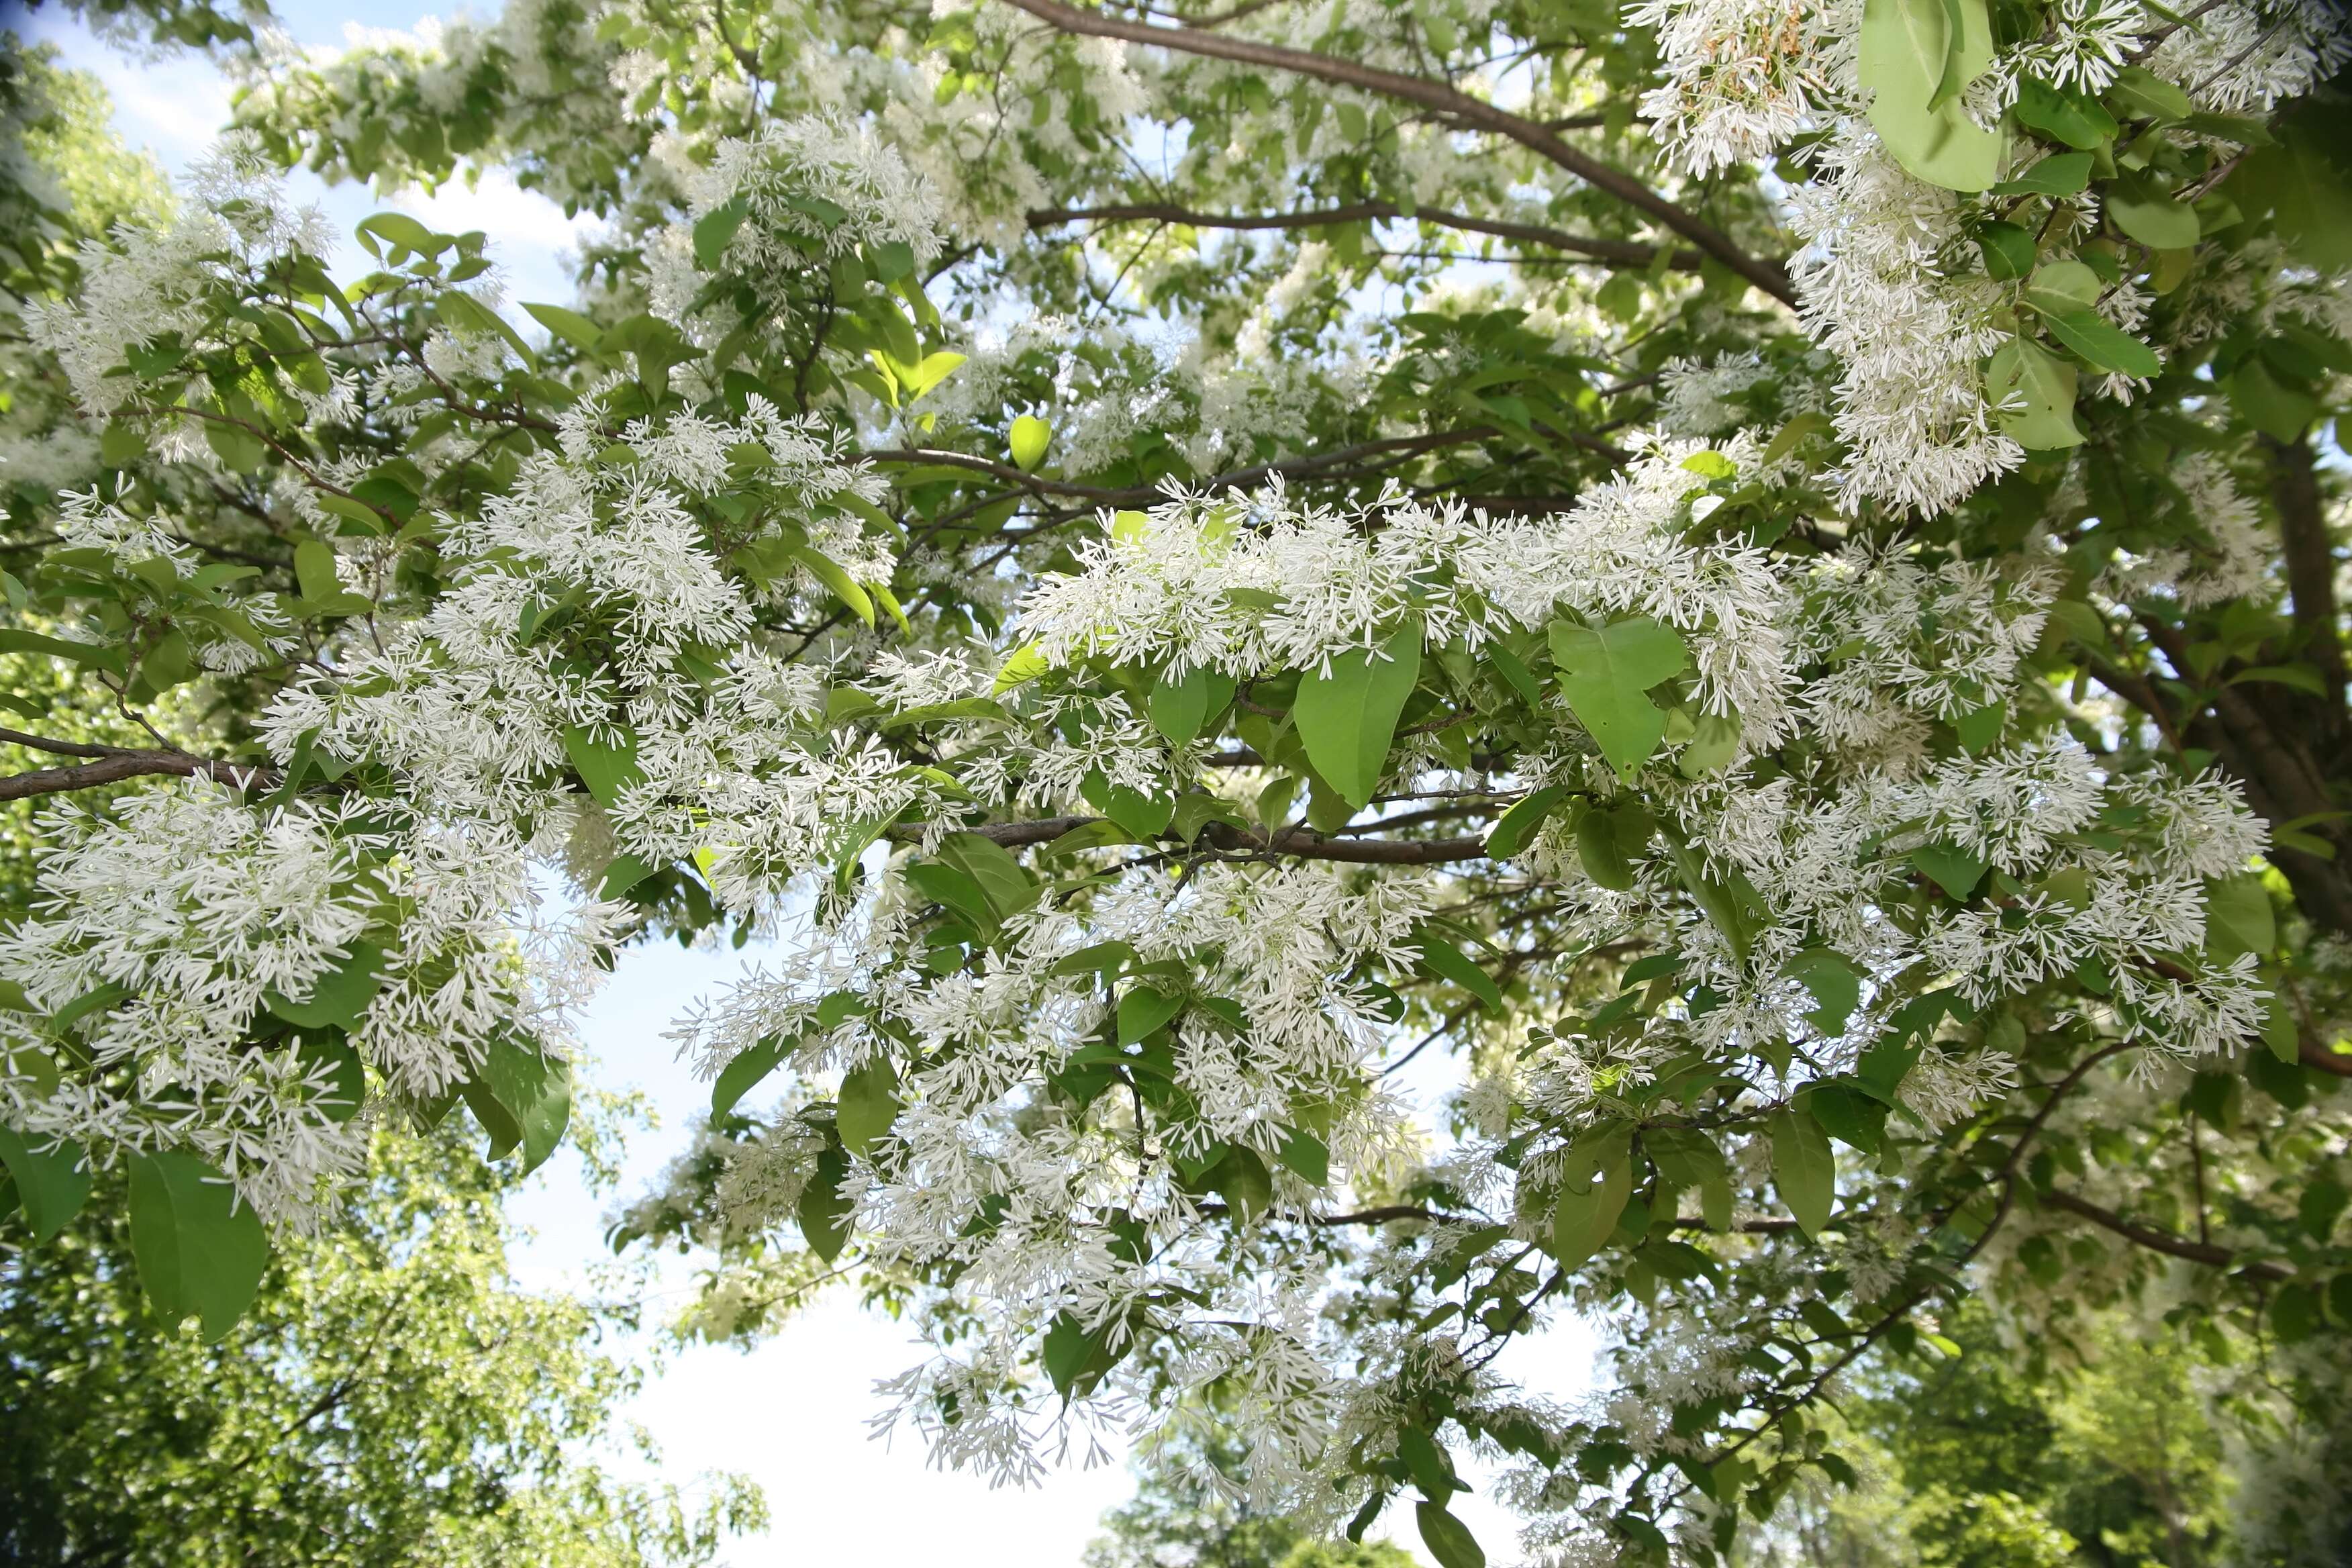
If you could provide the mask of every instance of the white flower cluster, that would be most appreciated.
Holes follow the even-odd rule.
[[[436,1100],[477,1068],[492,1039],[519,1034],[559,1052],[566,1047],[569,1012],[591,982],[590,951],[606,937],[601,908],[583,906],[560,925],[539,925],[530,914],[539,900],[518,843],[482,827],[390,826],[383,802],[253,807],[221,784],[204,781],[129,795],[108,814],[66,806],[53,813],[33,915],[0,938],[0,967],[21,990],[26,1011],[0,1013],[0,1117],[31,1135],[76,1139],[106,1162],[127,1151],[177,1147],[198,1152],[234,1180],[239,1197],[273,1221],[302,1222],[362,1160],[365,1125],[330,1051],[304,1047],[272,1014],[304,1008],[354,965],[373,977],[350,1042],[394,1094],[417,1104]],[[56,1079],[53,1051],[59,1042],[97,1070]],[[257,1047],[256,1029],[282,1037]]]
[[[1643,100],[1643,110],[1675,162],[1697,175],[1766,157],[1840,104],[1840,75],[1851,76],[1854,16],[1858,5],[1812,5],[1802,0],[1643,0],[1624,14],[1627,26],[1656,28],[1664,81]]]
[[[1455,503],[1423,504],[1392,492],[1366,507],[1294,501],[1279,486],[1246,498],[1179,498],[1113,525],[1102,539],[1078,547],[1079,573],[1045,576],[1023,605],[1020,625],[1048,665],[1061,667],[1097,655],[1126,664],[1213,668],[1240,679],[1325,668],[1332,655],[1377,646],[1403,621],[1419,620],[1430,647],[1458,638],[1475,648],[1507,632],[1546,627],[1564,606],[1592,617],[1648,615],[1684,635],[1700,675],[1699,703],[1708,712],[1737,710],[1763,744],[1779,731],[1788,679],[1781,626],[1785,593],[1765,552],[1734,542],[1686,543],[1691,503],[1709,480],[1685,464],[1708,447],[1698,441],[1657,441],[1620,477],[1589,489],[1571,511],[1556,517],[1496,519]],[[1757,464],[1753,437],[1743,436],[1722,448],[1729,462]]]
[[[1834,419],[1838,437],[1851,448],[1840,479],[1840,500],[1847,507],[1879,500],[1898,513],[1938,514],[2023,458],[2022,447],[1998,428],[1983,386],[1980,364],[2009,335],[1994,321],[1999,291],[1983,277],[1947,277],[1939,258],[1960,237],[1960,198],[1906,174],[1866,128],[1847,124],[1818,152],[1819,178],[1790,192],[1791,225],[1809,244],[1791,259],[1807,330],[1842,365]]]

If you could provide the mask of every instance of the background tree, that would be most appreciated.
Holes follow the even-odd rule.
[[[463,1138],[380,1138],[365,1182],[333,1230],[283,1241],[244,1320],[215,1343],[159,1328],[142,1298],[118,1178],[107,1178],[82,1221],[42,1245],[8,1221],[13,1256],[0,1279],[0,1556],[22,1564],[506,1564],[516,1561],[619,1565],[711,1563],[729,1535],[765,1525],[760,1493],[739,1477],[711,1478],[702,1497],[618,1477],[599,1447],[614,1439],[616,1409],[643,1376],[604,1343],[627,1322],[569,1298],[523,1290],[507,1270],[510,1229],[499,1205],[508,1179]]]

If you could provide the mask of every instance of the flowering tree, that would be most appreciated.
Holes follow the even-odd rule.
[[[777,939],[782,960],[680,1021],[680,1057],[713,1082],[709,1139],[621,1234],[699,1237],[745,1262],[703,1310],[722,1332],[777,1275],[858,1268],[906,1300],[938,1346],[892,1393],[942,1459],[1019,1479],[1094,1428],[1213,1423],[1260,1500],[1354,1534],[1405,1505],[1445,1568],[1484,1561],[1449,1507],[1457,1450],[1507,1455],[1531,1543],[1570,1561],[1712,1559],[1801,1479],[1849,1475],[1822,1407],[1860,1357],[1948,1354],[1935,1312],[1969,1293],[2057,1346],[2081,1302],[2143,1300],[2214,1355],[2265,1358],[2237,1400],[2280,1499],[2341,1500],[2342,1448],[2286,1440],[2345,1393],[2325,1337],[2352,1319],[2344,1208],[2352,766],[2324,429],[2352,360],[2352,176],[2326,81],[2352,49],[2333,10],[2292,0],[1941,0],[1121,6],[511,3],[499,19],[311,58],[203,4],[89,8],[94,20],[221,47],[247,73],[239,124],[165,226],[20,249],[7,649],[61,660],[138,736],[118,746],[5,734],[40,752],[0,795],[53,798],[36,911],[6,935],[3,1148],[34,1223],[66,1224],[89,1162],[129,1164],[132,1232],[159,1310],[226,1328],[278,1229],[325,1223],[374,1122],[470,1112],[499,1153],[543,1160],[568,1114],[567,1017],[617,946],[647,931]],[[502,301],[484,240],[386,212],[360,226],[374,269],[339,279],[277,167],[400,186],[492,171],[604,219],[570,303]],[[1575,1310],[1617,1325],[1613,1387],[1563,1404],[1496,1372],[1509,1342]],[[1452,1139],[1433,1153],[1389,1076],[1424,1049],[1460,1064]]]

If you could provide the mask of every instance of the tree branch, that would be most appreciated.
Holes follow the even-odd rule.
[[[113,751],[90,763],[0,777],[0,802],[98,787],[143,776],[203,774],[238,788],[274,779],[273,770],[248,764],[236,764],[170,750]]]
[[[1407,215],[1391,202],[1362,202],[1323,210],[1265,215],[1223,215],[1191,210],[1170,204],[1129,204],[1084,208],[1038,209],[1027,214],[1029,227],[1043,228],[1070,222],[1107,223],[1152,221],[1237,231],[1282,230],[1407,217],[1445,227],[1503,237],[1585,256],[1611,266],[1644,269],[1654,263],[1659,248],[1643,242],[1577,236],[1546,226],[1485,218],[1457,213],[1421,210]],[[1697,271],[1703,258],[1696,250],[1677,250],[1668,265],[1684,271]]]
[[[2263,1260],[2240,1264],[2238,1254],[2226,1247],[2190,1240],[2135,1222],[2063,1190],[2054,1188],[2040,1195],[2046,1205],[2080,1216],[2143,1247],[2197,1263],[2226,1269],[2235,1268],[2250,1277],[2276,1282],[2294,1278],[2293,1269]]]
[[[1052,0],[1008,0],[1011,4],[1063,32],[1115,38],[1279,70],[1424,105],[1475,128],[1512,139],[1601,191],[1641,211],[1783,303],[1795,304],[1793,286],[1781,266],[1750,256],[1727,235],[1691,212],[1664,197],[1630,174],[1578,150],[1544,127],[1441,82],[1312,52],[1193,30],[1156,26],[1103,15]]]
[[[1486,853],[1482,837],[1410,841],[1328,837],[1305,827],[1292,827],[1274,834],[1213,822],[1202,830],[1199,840],[1224,852],[1273,854],[1349,863],[1384,865],[1432,865],[1482,858]],[[1045,843],[1104,818],[1073,816],[982,826],[967,830],[1009,849]],[[1173,834],[1162,836],[1162,842],[1181,843]]]

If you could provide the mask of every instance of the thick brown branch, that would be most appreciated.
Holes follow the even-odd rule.
[[[1418,841],[1376,840],[1328,837],[1300,826],[1272,834],[1213,822],[1203,829],[1200,840],[1223,852],[1275,854],[1358,864],[1432,865],[1482,858],[1486,853],[1483,837],[1466,837]],[[980,826],[970,830],[1008,848],[1047,843],[1076,828],[1103,819],[1085,816],[1062,816]],[[1172,836],[1164,836],[1165,843],[1181,842]]]
[[[2340,721],[2346,673],[2338,634],[2335,584],[2336,562],[2310,445],[2305,439],[2285,444],[2264,436],[2259,439],[2270,463],[2271,491],[2282,530],[2284,562],[2291,595],[2293,622],[2305,643],[2304,655],[2321,673],[2327,686],[2328,721]]]
[[[1370,458],[1409,456],[1489,440],[1501,434],[1496,426],[1481,426],[1460,430],[1378,439],[1328,452],[1253,465],[1213,476],[1194,488],[1202,494],[1253,486],[1276,475],[1289,479],[1325,477]],[[1108,488],[1041,477],[996,460],[943,449],[896,448],[866,452],[866,458],[876,463],[952,467],[991,476],[1042,495],[1060,496],[1111,506],[1147,505],[1166,498],[1158,486]],[[1630,455],[1600,438],[1579,432],[1567,434],[1570,440],[1622,464]]]
[[[2293,1270],[2278,1264],[2261,1260],[2241,1264],[2238,1254],[2226,1247],[2189,1240],[2133,1221],[2061,1189],[2053,1189],[2041,1195],[2045,1205],[2082,1217],[2143,1247],[2210,1267],[2236,1270],[2253,1278],[2278,1282],[2294,1278]]]
[[[1643,212],[1778,300],[1794,305],[1795,291],[1783,268],[1749,255],[1724,233],[1689,211],[1662,196],[1634,177],[1579,150],[1537,122],[1511,113],[1442,82],[1308,51],[1199,31],[1150,26],[1049,0],[1010,0],[1011,4],[1064,32],[1121,39],[1301,75],[1423,105],[1465,124],[1516,141],[1591,186]]]
[[[2338,1054],[2308,1032],[2299,1036],[2299,1060],[2304,1067],[2339,1077],[2352,1078],[2352,1055]]]
[[[142,776],[205,774],[236,787],[271,781],[272,771],[251,765],[241,765],[168,750],[113,752],[94,762],[0,777],[0,802],[103,786]]]
[[[1321,210],[1265,215],[1224,215],[1196,211],[1168,204],[1130,204],[1082,208],[1039,209],[1026,215],[1029,226],[1039,229],[1070,222],[1109,223],[1151,221],[1230,230],[1284,230],[1408,217],[1444,227],[1488,235],[1587,257],[1612,266],[1645,269],[1656,261],[1658,247],[1642,242],[1573,235],[1541,226],[1517,223],[1444,211],[1419,210],[1408,215],[1390,202],[1363,202]],[[1675,251],[1669,264],[1679,270],[1695,271],[1701,266],[1701,254],[1695,250]]]

